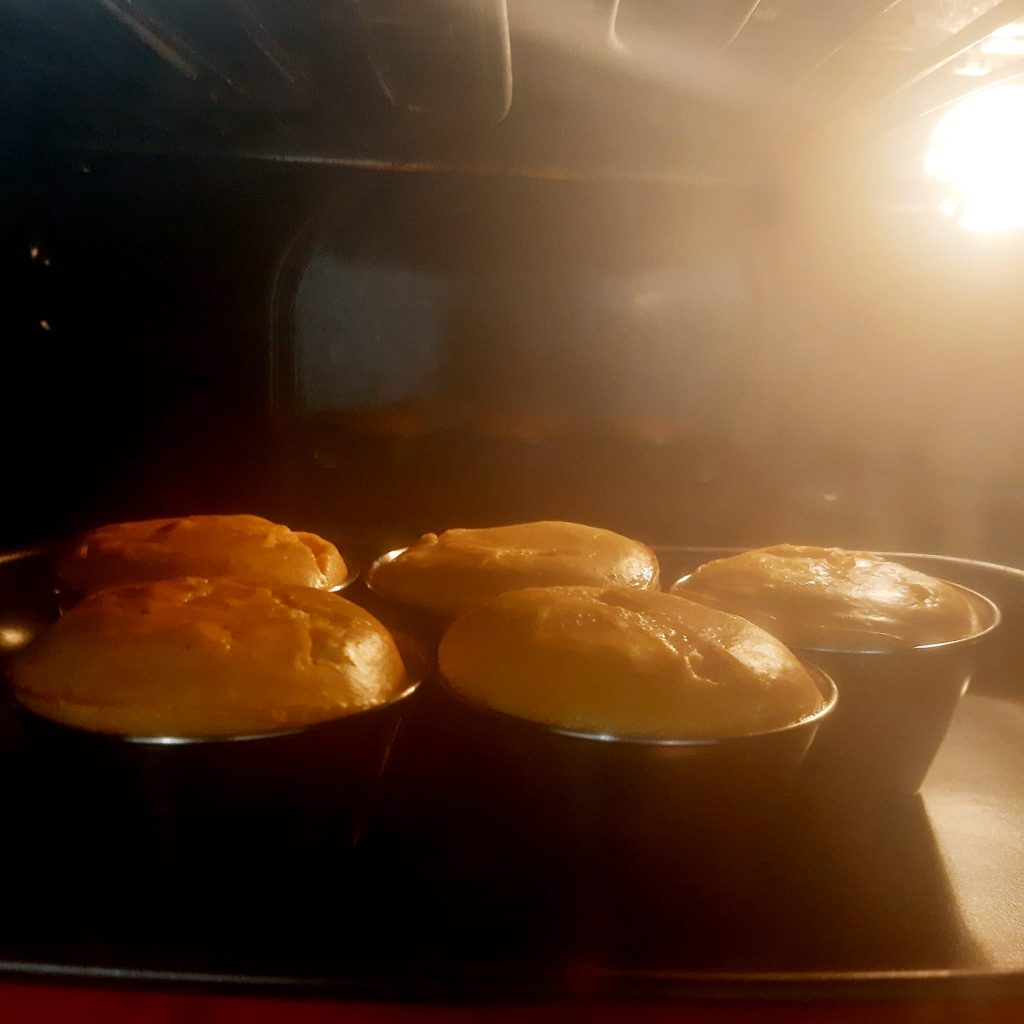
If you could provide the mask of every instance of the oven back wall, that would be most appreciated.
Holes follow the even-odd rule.
[[[150,157],[114,157],[46,149],[30,152],[7,145],[0,191],[0,320],[5,364],[0,386],[6,500],[0,538],[6,546],[43,539],[109,517],[260,506],[266,458],[268,389],[267,316],[270,283],[290,226],[300,218],[306,192],[296,178],[218,162]]]
[[[543,517],[589,520],[656,542],[753,545],[785,539],[891,549],[920,549],[1024,564],[1024,420],[1019,242],[970,239],[935,217],[887,208],[854,163],[791,174],[778,189],[524,180],[457,175],[387,174],[238,160],[7,149],[1,186],[3,373],[0,382],[6,495],[0,538],[5,547],[41,540],[108,519],[244,508],[343,537],[368,550],[403,541],[420,531]]]

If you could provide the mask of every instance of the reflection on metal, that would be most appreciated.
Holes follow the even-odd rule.
[[[754,135],[784,117],[797,128],[847,118],[870,130],[942,105],[976,84],[969,79],[1004,80],[1005,51],[1024,45],[1007,25],[1024,16],[1024,0],[900,0],[720,0],[514,0],[510,16],[506,0],[315,0],[283,6],[272,0],[221,0],[199,5],[167,0],[13,0],[0,9],[0,50],[12,56],[0,81],[0,96],[37,92],[53,106],[49,141],[105,148],[250,156],[264,151],[290,160],[414,170],[439,168],[565,178],[755,179],[758,156],[767,150]],[[918,92],[883,110],[879,104],[939,68],[945,69]],[[507,118],[513,91],[512,49],[516,54],[514,116]]]
[[[625,180],[699,187],[750,187],[764,183],[754,166],[732,166],[713,173],[705,170],[696,171],[659,165],[629,168],[580,162],[523,158],[517,161],[446,159],[440,156],[420,157],[392,155],[370,156],[342,155],[326,152],[304,151],[236,150],[229,152],[219,148],[193,146],[188,149],[189,154],[209,158],[230,158],[235,160],[406,173],[452,173],[487,178],[493,177],[556,181],[602,181]],[[180,148],[165,144],[121,145],[120,152],[169,156],[182,154]]]
[[[874,0],[874,2],[867,2],[857,11],[855,16],[840,25],[838,35],[829,46],[825,53],[790,84],[789,94],[803,89],[807,80],[816,74],[853,40],[859,33],[877,17],[895,7],[899,0]]]
[[[973,57],[969,57],[967,61],[962,65],[953,69],[953,74],[963,77],[983,77],[991,73],[991,68],[985,63]]]
[[[18,650],[27,645],[34,635],[33,631],[23,626],[15,624],[0,625],[0,652],[8,654]]]
[[[512,99],[512,69],[508,14],[505,0],[355,0],[355,5],[368,32],[371,61],[384,91],[393,105],[412,113],[449,116],[464,120],[497,123],[507,115]]]
[[[607,10],[619,23],[617,30],[627,44],[631,44],[633,36],[650,38],[656,36],[678,43],[684,43],[697,48],[720,49],[729,46],[741,33],[760,6],[761,0],[719,0],[711,4],[703,0],[600,0],[598,7],[603,18]]]
[[[135,9],[128,10],[121,0],[94,0],[129,29],[147,46],[171,67],[189,79],[195,80],[200,77],[199,67],[182,51],[180,44],[176,45],[170,32],[148,20],[144,20]]]
[[[1004,0],[1000,4],[957,33],[941,46],[928,50],[915,70],[903,78],[899,85],[889,91],[889,98],[894,97],[923,81],[971,49],[991,34],[1009,23],[1024,18],[1024,0]]]
[[[616,48],[622,47],[622,43],[616,34],[615,28],[621,0],[605,0],[600,5],[600,9],[603,14],[603,20],[608,41],[610,45]]]
[[[223,0],[221,5],[211,5],[198,12],[176,11],[173,5],[165,15],[153,0],[93,0],[127,28],[146,46],[186,79],[210,85],[208,96],[217,100],[226,89],[247,107],[256,107],[268,112],[303,109],[310,104],[311,89],[303,74],[268,29],[251,0]]]
[[[1024,24],[1015,23],[1006,25],[992,33],[988,38],[982,41],[979,47],[981,53],[988,55],[1011,56],[1019,56],[1024,55]]]
[[[734,31],[723,45],[728,46],[735,42],[756,12],[761,4],[761,0],[754,0],[741,18]]]
[[[970,96],[1006,83],[1015,81],[1024,76],[1024,60],[1016,60],[1002,66],[998,71],[990,69],[981,74],[958,74],[958,69],[954,69],[953,73],[959,77],[968,78],[982,79],[975,88],[968,88],[964,91],[959,91],[952,97],[916,112],[917,117],[923,119],[949,108]]]
[[[758,71],[721,51],[736,36],[736,20],[725,21],[720,6],[698,19],[691,13],[687,20],[672,16],[676,9],[657,0],[640,4],[633,0],[624,0],[584,9],[584,5],[553,4],[546,0],[521,0],[515,24],[518,39],[542,49],[551,67],[574,67],[592,76],[595,89],[607,89],[611,97],[603,106],[615,110],[635,88],[648,91],[634,100],[638,109],[629,130],[634,131],[647,115],[652,97],[672,98],[677,105],[672,113],[666,111],[662,136],[672,133],[674,116],[687,116],[677,103],[685,96],[745,109],[761,105],[769,87]],[[576,112],[589,104],[597,111],[596,92],[591,95],[580,93],[574,98]],[[724,7],[742,7],[741,27],[750,19],[750,0],[732,0]],[[614,17],[610,41],[607,30],[607,17]],[[571,78],[570,87],[579,87]]]
[[[307,108],[311,102],[312,88],[305,76],[298,68],[295,61],[283,48],[268,29],[250,0],[228,0],[238,17],[240,27],[280,81],[286,84],[286,101],[278,105],[292,109]]]

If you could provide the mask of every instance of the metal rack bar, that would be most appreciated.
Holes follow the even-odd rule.
[[[913,72],[885,94],[883,99],[888,100],[914,87],[970,49],[1002,26],[1024,18],[1024,0],[1005,0],[948,39],[944,44],[927,52],[924,59]]]
[[[1024,59],[1014,61],[991,73],[973,87],[965,88],[952,97],[915,112],[914,116],[920,118],[928,117],[949,107],[968,96],[983,92],[998,85],[1017,79],[1024,76]]]
[[[872,21],[897,5],[901,0],[874,0],[874,2],[865,4],[866,13],[844,26],[842,37],[819,59],[809,68],[791,82],[785,93],[790,96],[798,91],[802,91],[807,81],[816,74],[826,65],[859,33]]]
[[[952,95],[935,89],[928,91],[922,88],[930,81],[936,83],[934,76],[997,29],[1024,17],[1024,0],[1005,0],[953,36],[941,47],[930,49],[912,73],[877,96],[870,111],[863,109],[849,119],[871,135],[885,134],[908,122],[930,117],[966,97],[1024,76],[1024,59],[1013,61],[994,71],[982,81],[965,79],[962,87]]]
[[[156,25],[150,18],[144,17],[136,10],[130,9],[118,0],[96,0],[94,1],[135,35],[139,40],[173,69],[187,78],[194,81],[200,77],[200,70],[188,47],[165,27]]]
[[[733,44],[739,37],[753,17],[762,0],[753,0],[749,7],[741,17],[735,29],[723,45],[723,49]]]

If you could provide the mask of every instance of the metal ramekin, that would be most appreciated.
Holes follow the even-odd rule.
[[[96,918],[98,929],[109,911],[128,916],[116,929],[175,930],[216,938],[219,929],[236,936],[251,920],[254,936],[268,920],[297,923],[318,898],[316,887],[343,870],[367,823],[406,705],[418,681],[389,703],[316,724],[269,734],[200,738],[116,736],[62,726],[21,708],[22,746],[19,769],[29,826],[44,834],[41,848],[60,851],[52,882],[83,915]],[[104,897],[114,887],[118,898]]]
[[[838,709],[822,726],[804,767],[806,778],[830,785],[910,794],[919,790],[949,728],[959,700],[968,688],[978,649],[1000,624],[1001,610],[988,597],[951,581],[942,581],[960,591],[974,606],[982,626],[971,636],[899,650],[840,650],[824,647],[791,647],[798,657],[825,670],[834,680],[841,696]],[[687,598],[686,575],[672,584],[671,591]]]
[[[409,548],[401,547],[384,553],[375,559],[359,579],[363,593],[359,603],[363,605],[388,628],[410,637],[419,645],[423,657],[432,669],[436,667],[437,648],[441,638],[456,617],[391,598],[375,589],[372,582],[374,571],[377,567],[395,560]]]
[[[721,739],[641,738],[575,732],[513,716],[465,701],[442,679],[434,713],[443,723],[447,737],[439,746],[449,764],[439,770],[449,787],[442,799],[485,837],[499,836],[504,857],[543,861],[548,872],[615,848],[637,850],[667,842],[692,865],[707,864],[720,856],[722,843],[738,842],[756,817],[768,813],[797,772],[820,726],[836,705],[836,688],[823,670],[808,666],[825,699],[821,711],[788,726],[759,734]]]

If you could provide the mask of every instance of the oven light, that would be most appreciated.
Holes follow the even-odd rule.
[[[1024,86],[1004,84],[974,94],[960,101],[945,115],[935,128],[925,160],[926,174],[947,186],[948,193],[939,205],[940,213],[956,219],[963,228],[981,232],[993,232],[1024,228]]]
[[[25,646],[32,639],[34,634],[28,629],[19,625],[2,625],[0,629],[0,652],[11,653]]]

